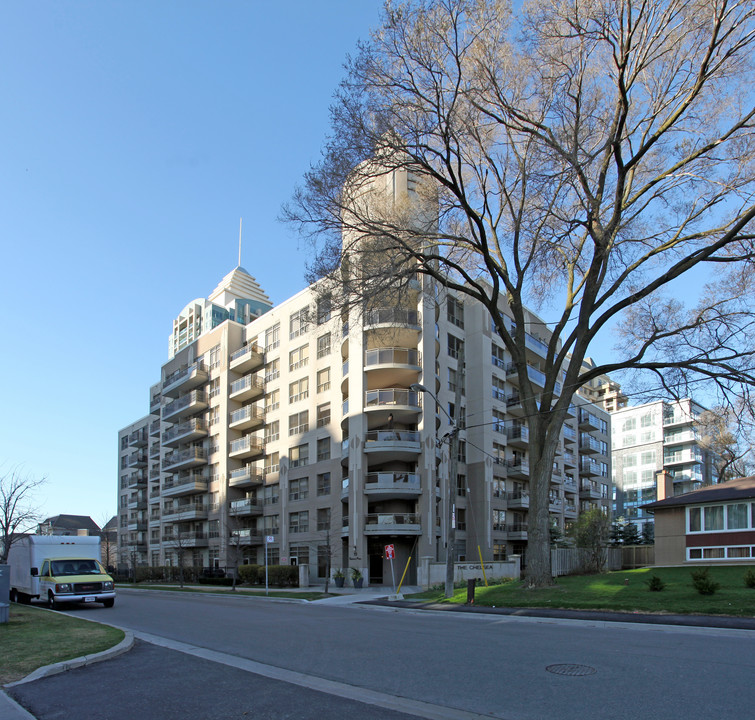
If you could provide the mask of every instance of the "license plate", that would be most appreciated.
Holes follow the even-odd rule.
[[[84,603],[85,602],[95,602],[96,598],[93,596],[87,596],[83,598]]]

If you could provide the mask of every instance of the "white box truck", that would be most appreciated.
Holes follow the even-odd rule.
[[[10,597],[12,601],[29,603],[32,599],[40,599],[47,602],[49,608],[57,609],[66,603],[97,602],[109,607],[113,607],[116,595],[113,578],[106,571],[100,561],[100,538],[88,536],[56,536],[26,535],[15,541],[11,548],[8,558],[10,569]]]

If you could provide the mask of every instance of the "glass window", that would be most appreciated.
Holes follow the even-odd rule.
[[[689,520],[688,524],[690,532],[698,532],[702,530],[701,521],[701,508],[698,507],[694,508],[688,508],[688,516]]]
[[[305,345],[289,352],[289,371],[292,372],[308,365],[309,354],[309,345]]]
[[[623,422],[622,427],[623,432],[634,430],[636,429],[636,418],[628,418]]]
[[[289,456],[291,468],[307,465],[309,460],[309,445],[307,443],[291,448]]]
[[[320,496],[329,495],[331,491],[331,475],[328,471],[327,473],[318,474],[317,479],[317,495]]]
[[[268,352],[280,346],[280,323],[276,323],[273,327],[266,330],[265,335],[265,351]]]
[[[308,398],[308,378],[304,378],[289,385],[289,402],[294,402]]]
[[[331,351],[331,333],[327,333],[317,338],[317,359],[327,356]]]
[[[641,427],[645,428],[653,426],[653,420],[652,413],[645,413],[641,418]]]
[[[318,439],[317,444],[317,460],[322,461],[330,459],[331,453],[331,446],[330,437]]]
[[[331,417],[330,404],[326,403],[317,407],[317,428],[323,427],[329,424]]]
[[[291,315],[289,320],[290,328],[289,336],[291,340],[307,332],[308,328],[308,308],[305,307]]]
[[[632,467],[637,465],[637,460],[638,458],[637,454],[626,454],[623,459],[623,463],[624,467]]]
[[[308,410],[293,414],[289,418],[289,436],[303,433],[309,431],[308,416]]]
[[[300,512],[295,512],[289,513],[289,532],[292,533],[308,532],[308,511],[302,511]]]
[[[331,319],[332,303],[331,296],[325,295],[317,299],[317,325],[322,324]]]
[[[325,368],[317,372],[317,393],[328,391],[330,387],[330,368]]]
[[[267,442],[273,442],[278,440],[280,436],[279,431],[279,420],[274,421],[270,422],[265,426],[264,433],[264,440],[267,444]]]
[[[703,559],[719,559],[724,558],[724,547],[717,547],[715,548],[703,548]]]
[[[464,323],[463,304],[453,297],[449,296],[447,300],[447,318],[449,322],[460,328],[464,329]]]
[[[724,526],[724,520],[723,505],[704,507],[704,527],[705,531],[712,531],[723,530]]]
[[[458,359],[460,353],[462,349],[464,344],[462,340],[448,333],[448,355],[453,358]]]
[[[308,478],[300,478],[302,479],[291,480],[289,484],[289,500],[291,501],[308,499]]]
[[[746,529],[748,526],[748,503],[737,503],[737,504],[726,505],[727,515],[727,529]]]

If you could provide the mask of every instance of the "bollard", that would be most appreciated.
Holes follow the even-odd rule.
[[[476,579],[467,579],[467,604],[474,604],[475,600],[475,595]]]

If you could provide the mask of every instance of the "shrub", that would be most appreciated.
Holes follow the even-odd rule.
[[[755,588],[755,571],[751,568],[746,571],[744,578],[744,583],[747,588]]]
[[[665,586],[664,582],[658,575],[653,575],[644,581],[648,587],[649,591],[655,592],[659,592],[663,590]]]
[[[264,566],[252,564],[246,564],[238,566],[238,571],[239,578],[241,582],[251,584],[257,584],[264,581]],[[261,581],[260,578],[260,570],[261,572]]]
[[[232,586],[233,582],[233,578],[219,577],[199,577],[199,584],[207,585],[224,586]]]
[[[298,586],[298,581],[299,575],[298,566],[282,565],[272,565],[268,567],[268,581],[270,585],[274,585],[282,587],[290,586],[294,587]],[[262,580],[264,583],[264,566],[261,567]]]
[[[709,568],[702,568],[691,572],[691,574],[693,587],[702,595],[712,595],[719,589],[720,583],[713,581],[709,576]]]

